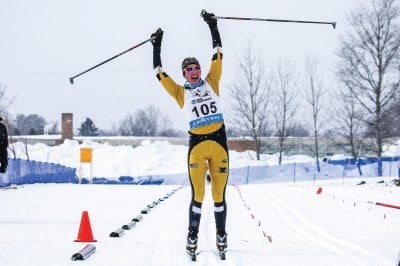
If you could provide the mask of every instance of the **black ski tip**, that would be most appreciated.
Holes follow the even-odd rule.
[[[196,261],[197,257],[197,253],[198,254],[201,252],[197,252],[193,249],[187,249],[186,251],[187,253],[190,257],[191,261]]]
[[[137,215],[136,217],[131,220],[135,222],[140,222],[143,218],[143,216],[141,215]]]
[[[83,260],[83,256],[79,253],[75,253],[71,258],[72,261]]]
[[[115,232],[111,232],[109,236],[110,237],[119,237],[119,234]]]
[[[224,253],[220,254],[221,261],[222,260],[226,260],[226,258],[225,253]]]
[[[110,237],[116,237],[114,238],[119,237],[122,235],[118,232],[114,231],[115,232],[111,232],[109,236]]]
[[[193,253],[188,251],[188,253],[190,257],[191,261],[196,261],[197,259],[196,253]]]
[[[70,83],[73,84],[74,84],[74,82],[73,78],[69,78]]]
[[[226,259],[225,252],[226,254],[226,249],[222,248],[224,247],[219,247],[221,248],[218,248],[219,254],[221,260],[225,260]]]

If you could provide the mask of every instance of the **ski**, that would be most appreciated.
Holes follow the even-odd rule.
[[[226,254],[225,256],[226,251],[227,250],[222,247],[221,246],[218,250],[219,254],[221,260],[225,260],[226,258]]]
[[[200,254],[200,251],[196,252],[195,249],[189,249],[191,250],[187,250],[187,252],[191,260],[192,261],[196,261],[197,259],[197,255]]]
[[[187,250],[187,254],[188,254],[192,262],[193,261],[197,261],[197,257],[200,253],[200,251],[196,252],[197,251]],[[222,249],[222,247],[219,251],[218,249],[220,259],[222,260],[226,260],[226,249]]]

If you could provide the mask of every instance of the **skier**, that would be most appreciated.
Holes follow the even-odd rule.
[[[229,163],[227,143],[223,115],[219,98],[220,93],[219,84],[222,71],[222,46],[216,18],[213,13],[208,13],[203,10],[202,17],[209,26],[211,33],[214,52],[209,72],[205,79],[201,79],[201,67],[198,60],[193,57],[185,58],[182,63],[182,73],[186,81],[183,86],[178,84],[162,70],[161,57],[161,46],[163,31],[159,29],[151,35],[153,47],[153,66],[156,71],[156,76],[166,90],[176,101],[187,117],[189,124],[189,132],[188,170],[192,193],[192,197],[189,208],[189,222],[186,248],[189,254],[195,255],[197,246],[202,204],[205,190],[205,178],[208,169],[211,177],[212,196],[214,203],[214,212],[216,227],[216,245],[221,254],[227,247],[227,234],[225,229],[227,210],[225,198],[225,192],[229,170]]]

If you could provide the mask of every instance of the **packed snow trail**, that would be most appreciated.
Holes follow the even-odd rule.
[[[94,265],[186,265],[191,262],[189,257],[186,253],[185,248],[187,229],[188,209],[190,198],[190,188],[186,187],[176,193],[167,200],[149,212],[138,225],[120,238],[107,240],[105,245],[98,243],[99,252],[90,259]],[[267,251],[266,243],[257,230],[256,226],[252,226],[238,230],[235,226],[229,226],[227,230],[233,232],[228,235],[229,244],[225,265],[247,265],[251,260],[261,264],[265,262]],[[216,248],[215,239],[214,211],[208,186],[203,207],[200,229],[198,250],[200,253],[197,257],[196,265],[220,265],[221,261]],[[229,218],[235,219],[234,224],[245,224],[251,222],[250,216],[243,214],[244,208],[240,206],[236,208],[237,195],[232,187],[228,187],[227,199],[232,205]]]
[[[286,246],[288,250],[311,250],[315,255],[322,254],[326,256],[300,257],[296,260],[296,265],[389,265],[393,264],[393,258],[381,255],[381,250],[377,244],[375,236],[369,232],[376,230],[370,222],[377,217],[369,208],[357,208],[355,204],[349,208],[340,200],[333,201],[316,194],[298,187],[292,186],[282,187],[280,191],[267,186],[249,185],[251,186],[242,186],[242,190],[253,196],[255,206],[259,202],[258,211],[261,215],[261,220],[266,223],[275,238],[274,247],[280,249]],[[357,216],[365,217],[362,221],[352,222],[353,212],[358,212]],[[381,223],[377,226],[384,231],[385,224]],[[337,213],[332,217],[331,207]],[[398,220],[400,214],[392,211]],[[381,215],[378,221],[384,222]],[[299,197],[304,191],[306,195]],[[316,207],[322,203],[322,208]],[[374,246],[369,249],[365,246]],[[341,216],[340,221],[336,216]],[[303,201],[298,201],[300,197]],[[365,243],[373,243],[371,245]]]
[[[189,201],[191,196],[189,187],[182,188],[150,210],[137,225],[117,238],[109,237],[110,232],[127,223],[139,214],[144,207],[178,187],[170,186],[87,185],[65,184],[28,185],[0,192],[0,265],[8,266],[23,265],[163,265],[299,265],[395,265],[399,251],[400,237],[397,233],[400,222],[399,210],[367,204],[354,204],[346,198],[352,198],[364,203],[366,199],[383,200],[396,204],[400,196],[399,189],[383,185],[371,187],[325,186],[322,195],[316,195],[314,184],[305,182],[301,187],[290,184],[265,184],[234,186],[227,186],[226,196],[228,207],[227,227],[228,237],[228,247],[225,261],[220,260],[215,243],[215,233],[214,212],[208,185],[203,206],[199,237],[199,254],[195,263],[191,261],[185,250]],[[83,248],[87,243],[77,243],[73,241],[77,236],[81,214],[83,210],[88,210],[97,251],[85,261],[72,261],[71,256]]]

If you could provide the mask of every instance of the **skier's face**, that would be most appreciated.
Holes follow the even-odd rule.
[[[185,66],[187,67],[183,70],[185,79],[189,82],[189,83],[194,84],[198,83],[201,77],[201,68],[199,65],[193,64],[189,64],[191,65]]]

